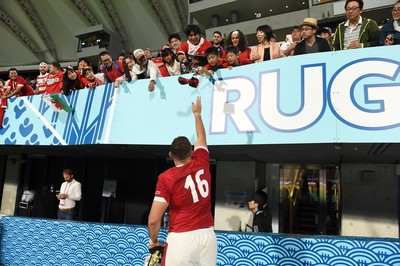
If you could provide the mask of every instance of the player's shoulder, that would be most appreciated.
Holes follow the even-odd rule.
[[[204,152],[209,153],[208,148],[205,146],[197,146],[196,148],[195,146],[194,152],[197,152],[195,151],[200,152]]]

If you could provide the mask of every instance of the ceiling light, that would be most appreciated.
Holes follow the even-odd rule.
[[[226,22],[230,21],[228,20],[230,19],[226,19]]]
[[[288,8],[287,4],[286,7],[287,8]]]
[[[268,10],[271,12],[272,12],[272,9]]]

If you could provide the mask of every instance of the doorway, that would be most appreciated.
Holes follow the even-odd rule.
[[[280,205],[279,224],[280,232],[284,233],[303,234],[314,234],[335,235],[339,235],[339,210],[340,171],[338,166],[305,166],[285,165],[280,167]]]

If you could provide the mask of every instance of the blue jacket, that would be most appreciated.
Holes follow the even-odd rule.
[[[400,44],[400,32],[395,30],[393,24],[394,21],[393,20],[389,20],[381,29],[380,39],[379,43],[380,45],[384,45],[384,41],[385,41],[387,35],[392,34],[394,38],[394,45],[399,44]]]

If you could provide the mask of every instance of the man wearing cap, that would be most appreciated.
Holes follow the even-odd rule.
[[[124,74],[124,69],[123,65],[121,61],[113,61],[113,60],[109,52],[105,51],[104,51],[99,54],[99,57],[100,61],[103,65],[102,72],[103,72],[106,79],[106,82],[115,82],[116,79]]]
[[[294,50],[294,55],[297,55],[313,53],[331,51],[328,42],[324,39],[316,36],[316,32],[318,29],[317,20],[314,18],[305,18],[302,24],[299,25],[301,31],[301,35],[303,40],[299,42],[296,46]]]
[[[132,71],[132,80],[141,79],[150,79],[149,86],[148,84],[148,89],[150,92],[154,90],[157,79],[157,78],[161,76],[161,75],[157,66],[153,61],[147,59],[145,55],[145,52],[141,49],[136,49],[133,53],[135,61],[136,64],[133,66]]]
[[[35,93],[38,94],[44,94],[46,90],[47,80],[49,73],[47,72],[48,70],[48,66],[46,62],[41,62],[39,66],[39,72],[40,72],[36,80],[36,86]]]
[[[379,44],[380,30],[377,24],[374,20],[364,18],[361,16],[363,9],[364,4],[362,0],[346,0],[345,6],[345,10],[347,21],[340,23],[336,29],[332,45],[332,49],[335,50],[353,49],[360,48],[376,46]]]
[[[253,232],[272,232],[272,218],[268,205],[268,197],[267,195],[264,191],[260,190],[254,193],[251,197],[249,202],[248,203],[249,208],[254,214],[252,228]]]

